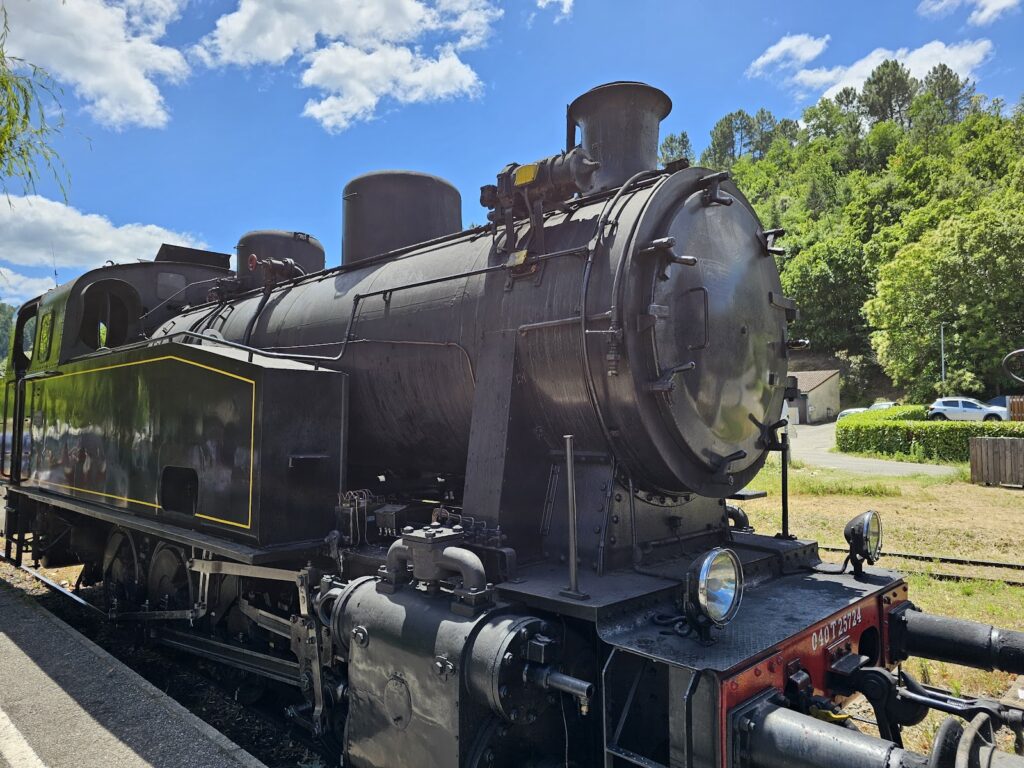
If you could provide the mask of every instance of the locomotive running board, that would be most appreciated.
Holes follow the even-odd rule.
[[[251,565],[270,563],[286,558],[294,559],[315,551],[322,546],[322,540],[302,541],[283,546],[259,548],[231,541],[215,536],[119,511],[109,507],[25,486],[16,486],[7,488],[8,495],[20,495],[36,502],[64,509],[145,534],[166,539],[217,555]]]

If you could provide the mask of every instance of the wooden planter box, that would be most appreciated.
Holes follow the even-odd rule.
[[[1024,438],[989,437],[971,437],[970,442],[971,483],[1008,487],[1024,488]]]

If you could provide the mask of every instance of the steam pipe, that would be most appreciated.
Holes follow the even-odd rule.
[[[486,584],[486,576],[484,567],[480,558],[470,550],[461,547],[451,546],[443,550],[438,561],[438,566],[449,571],[458,572],[463,580],[463,589],[484,591]]]
[[[752,530],[748,516],[742,508],[726,503],[725,507],[727,518],[731,522],[734,529],[742,531]]]
[[[1024,674],[1024,632],[1002,629],[981,623],[927,614],[911,608],[892,617],[890,634],[894,657],[916,656],[988,670],[998,670],[1016,674]]]
[[[409,547],[400,540],[397,540],[391,544],[387,554],[385,568],[389,578],[394,583],[400,583],[406,580],[403,577],[412,558]]]
[[[466,548],[454,546],[445,547],[435,561],[431,559],[425,564],[429,567],[430,573],[417,572],[417,560],[413,555],[412,548],[400,539],[391,544],[386,557],[385,570],[388,580],[394,584],[405,583],[409,563],[413,564],[413,578],[427,580],[440,578],[437,570],[456,573],[462,578],[463,588],[472,591],[484,591],[487,583],[485,568],[479,556]]]

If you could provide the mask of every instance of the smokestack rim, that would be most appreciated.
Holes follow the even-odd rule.
[[[659,88],[640,81],[614,81],[594,87],[575,98],[568,106],[567,113],[570,119],[577,125],[578,113],[586,111],[592,101],[601,102],[610,92],[624,90],[636,92],[644,92],[655,99],[661,101],[662,107],[658,115],[659,121],[664,120],[671,112],[673,105],[669,96]]]

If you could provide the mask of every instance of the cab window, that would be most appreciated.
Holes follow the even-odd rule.
[[[81,325],[79,331],[79,340],[88,348],[94,350],[117,347],[126,343],[138,334],[137,321],[142,312],[140,299],[137,292],[132,286],[117,279],[100,280],[86,287],[82,294],[83,308]]]
[[[38,303],[33,303],[22,308],[18,315],[15,327],[12,348],[12,361],[14,372],[19,375],[28,368],[32,360],[34,351],[36,334],[36,320],[38,309]]]
[[[49,360],[52,343],[53,321],[53,311],[46,311],[40,318],[38,324],[39,325],[38,336],[34,351],[34,358],[36,362],[44,362]]]

